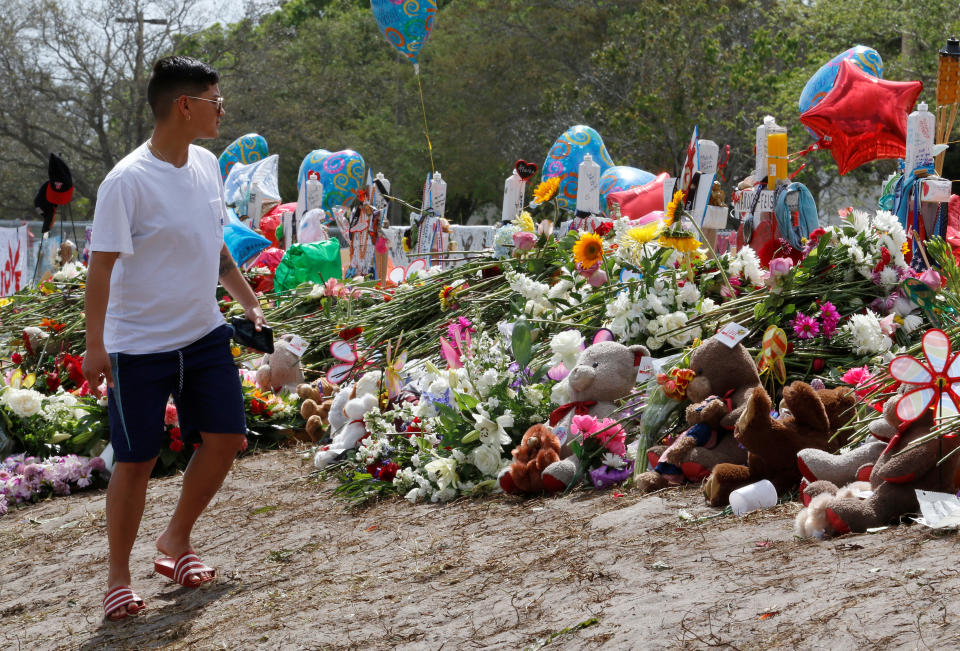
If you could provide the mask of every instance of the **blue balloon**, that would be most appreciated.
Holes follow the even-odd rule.
[[[219,158],[219,162],[222,179],[226,180],[232,167],[237,163],[249,164],[268,157],[268,146],[264,137],[255,133],[249,133],[239,138],[225,148]]]
[[[416,65],[419,52],[429,36],[432,30],[437,10],[436,0],[371,0],[371,9],[379,27],[386,40],[404,56]]]
[[[352,150],[332,152],[322,149],[317,149],[307,155],[301,164],[298,176],[298,191],[308,178],[317,178],[323,185],[323,208],[326,212],[336,205],[350,206],[355,199],[357,191],[364,187],[366,170],[364,160],[360,154]]]
[[[883,67],[882,59],[877,51],[867,46],[857,45],[834,57],[815,72],[807,82],[802,91],[798,104],[801,115],[822,101],[834,86],[839,70],[841,61],[849,60],[868,74],[882,79]]]
[[[628,166],[612,166],[602,173],[600,180],[600,189],[601,195],[600,206],[607,207],[607,198],[609,194],[626,190],[638,186],[644,185],[657,178],[654,174],[640,169]]]
[[[271,242],[248,227],[241,222],[233,209],[228,207],[227,210],[229,221],[224,227],[224,241],[235,262],[239,265],[243,265],[262,251],[271,246]]]
[[[555,142],[549,151],[542,168],[544,181],[557,177],[561,179],[557,199],[560,208],[573,211],[576,206],[579,167],[587,154],[591,155],[594,162],[600,166],[601,174],[614,165],[599,133],[589,126],[577,125],[565,131]]]

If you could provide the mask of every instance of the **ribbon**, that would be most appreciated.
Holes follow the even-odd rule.
[[[723,182],[727,182],[725,176],[723,173],[723,169],[726,168],[729,161],[731,148],[729,144],[725,145],[723,150],[724,154],[722,160],[718,163],[717,168],[717,174],[719,174]]]
[[[788,345],[787,335],[783,329],[771,324],[766,330],[763,335],[760,359],[758,364],[761,373],[768,370],[772,373],[779,383],[784,384],[786,380],[786,373],[784,361]]]
[[[574,411],[574,415],[587,415],[590,409],[597,404],[597,401],[576,401],[562,405],[551,412],[549,419],[549,423],[551,427],[555,427],[570,411]]]

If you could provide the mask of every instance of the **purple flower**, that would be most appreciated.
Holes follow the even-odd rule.
[[[796,335],[799,339],[811,339],[819,333],[819,324],[815,318],[799,313],[792,322],[793,329]]]

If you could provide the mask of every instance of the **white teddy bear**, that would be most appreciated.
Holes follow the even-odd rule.
[[[366,433],[366,427],[363,419],[366,414],[377,409],[379,405],[379,395],[381,371],[373,371],[365,374],[357,381],[352,389],[345,387],[338,392],[331,407],[329,418],[332,440],[330,444],[321,446],[314,456],[314,464],[316,468],[323,469],[347,451],[355,448]]]

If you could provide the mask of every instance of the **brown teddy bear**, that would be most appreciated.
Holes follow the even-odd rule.
[[[885,421],[898,430],[873,466],[868,484],[859,482],[843,489],[825,480],[816,481],[806,488],[805,492],[811,499],[810,505],[799,513],[795,521],[795,533],[801,537],[839,535],[851,532],[864,532],[869,528],[895,523],[905,515],[918,512],[919,506],[915,493],[916,489],[953,493],[957,490],[956,480],[960,467],[960,455],[950,453],[960,446],[960,438],[935,438],[911,449],[912,443],[929,433],[934,421],[933,412],[929,410],[916,420],[908,424],[901,423],[896,415],[896,402],[900,399],[899,395],[889,399],[884,408]],[[937,463],[949,454],[948,459],[942,464]]]
[[[315,442],[322,438],[324,430],[329,427],[329,416],[333,402],[334,387],[325,379],[321,379],[319,385],[304,383],[300,384],[297,388],[298,395],[302,400],[300,412],[306,423],[305,428],[310,441]]]
[[[779,494],[793,489],[800,483],[801,475],[797,462],[797,453],[806,448],[816,448],[836,452],[844,442],[833,434],[854,415],[855,396],[849,388],[815,390],[807,383],[795,382],[783,389],[783,401],[780,418],[774,419],[771,415],[772,405],[770,397],[762,387],[755,387],[738,421],[734,437],[748,450],[747,465],[725,463],[716,465],[702,490],[710,506],[727,505],[730,492],[745,485],[764,479],[771,481]]]
[[[761,385],[755,362],[744,347],[738,343],[732,349],[716,337],[712,337],[693,350],[689,367],[695,374],[686,389],[686,398],[692,403],[687,407],[685,415],[690,428],[668,447],[656,446],[648,451],[648,461],[653,469],[638,475],[636,483],[641,491],[652,491],[689,481],[700,481],[708,476],[713,467],[720,463],[745,463],[747,455],[731,434],[753,390]]]
[[[503,476],[509,476],[510,489],[504,492],[513,493],[517,492],[530,493],[543,492],[545,488],[542,479],[542,473],[550,465],[560,460],[561,445],[559,440],[547,426],[540,423],[529,428],[524,435],[520,444],[512,451],[513,461],[510,466],[508,473]]]

